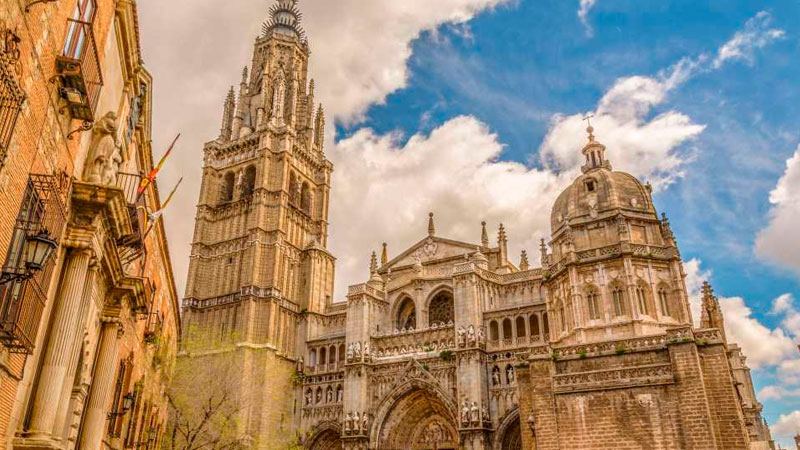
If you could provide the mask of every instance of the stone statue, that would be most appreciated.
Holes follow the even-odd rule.
[[[337,391],[337,402],[340,403],[343,401],[343,389],[340,387]]]
[[[501,380],[499,372],[500,371],[495,368],[492,373],[492,381],[494,386],[497,386],[501,384]]]
[[[467,331],[467,336],[468,344],[471,345],[475,345],[476,341],[476,337],[474,325],[470,325]]]
[[[457,330],[458,337],[459,347],[462,347],[466,346],[466,331],[463,327],[459,327],[458,332]]]
[[[296,371],[299,372],[303,372],[304,370],[304,360],[302,356],[300,356],[297,361],[296,366]]]
[[[305,403],[306,405],[310,405],[312,402],[312,394],[311,390],[307,390],[306,392],[305,399]]]
[[[527,420],[529,427],[533,433],[534,431],[535,433],[535,418],[533,413],[530,413],[528,416]]]
[[[351,342],[350,344],[348,344],[346,355],[347,360],[352,360],[354,356],[354,351],[353,353],[354,346]]]
[[[361,351],[361,346],[360,342],[356,342],[353,344],[354,348],[354,356],[356,359],[360,359],[362,354]]]
[[[484,405],[481,406],[481,410],[482,420],[485,422],[490,422],[490,417],[486,406]]]
[[[117,115],[113,112],[108,112],[92,126],[92,137],[83,172],[83,179],[88,182],[106,185],[115,185],[123,157],[120,143],[117,137]]]
[[[352,419],[353,423],[352,429],[354,433],[358,433],[360,428],[360,421],[359,412],[354,412],[353,415]]]
[[[466,426],[469,425],[470,419],[469,421],[470,411],[469,403],[466,399],[465,401],[464,399],[462,407],[461,416],[462,425]]]
[[[506,369],[507,379],[507,380],[509,384],[513,384],[515,380],[515,375],[513,367],[509,365]]]
[[[315,399],[315,403],[318,404],[321,402],[322,398],[322,394],[321,390],[318,390],[316,393]]]
[[[332,403],[333,401],[333,391],[330,389],[328,389],[326,395],[326,403]]]
[[[348,412],[345,417],[344,422],[344,429],[345,433],[349,433],[352,429],[352,414]]]
[[[369,342],[368,341],[364,343],[364,350],[363,352],[365,357],[368,357],[370,354]]]
[[[476,402],[472,402],[472,404],[470,408],[470,422],[474,425],[479,425],[480,423],[480,414],[479,409]]]
[[[368,416],[366,412],[363,412],[361,418],[361,426],[362,432],[366,434],[368,431]]]
[[[484,344],[485,342],[485,327],[482,326],[478,328],[478,340],[479,344]]]

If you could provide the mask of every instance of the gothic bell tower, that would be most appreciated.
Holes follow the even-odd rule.
[[[272,444],[295,437],[294,392],[290,379],[306,341],[308,316],[322,313],[332,297],[335,259],[327,250],[331,165],[324,153],[324,112],[314,104],[314,81],[308,79],[309,46],[303,32],[295,0],[279,0],[270,8],[270,16],[255,44],[250,70],[244,69],[237,96],[232,86],[224,103],[220,133],[216,139],[205,144],[203,172],[183,308],[185,341],[234,353],[242,368],[242,394],[250,403],[245,411],[246,432],[257,441]]]

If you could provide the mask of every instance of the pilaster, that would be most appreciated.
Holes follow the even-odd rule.
[[[114,377],[118,362],[118,340],[122,331],[119,318],[112,316],[104,316],[97,353],[95,369],[87,408],[81,429],[80,450],[94,450],[100,448],[102,439],[105,434],[105,425],[114,382]]]

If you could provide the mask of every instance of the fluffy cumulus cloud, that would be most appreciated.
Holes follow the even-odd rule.
[[[427,135],[414,135],[404,143],[399,135],[378,135],[366,128],[337,143],[336,187],[333,191],[332,221],[333,225],[331,242],[337,256],[337,291],[342,293],[346,284],[365,281],[368,276],[369,252],[379,249],[381,242],[388,242],[391,257],[426,235],[428,211],[434,211],[437,235],[474,243],[480,243],[480,221],[486,220],[494,235],[499,222],[503,221],[514,247],[510,250],[515,255],[521,247],[527,249],[533,262],[537,260],[538,239],[548,236],[550,208],[556,196],[569,183],[571,176],[530,168],[518,163],[499,161],[503,146],[485,124],[470,116],[462,116],[450,120]]]
[[[750,63],[753,60],[756,50],[762,48],[775,41],[784,38],[786,34],[784,30],[772,27],[773,17],[765,11],[761,11],[754,17],[748,20],[743,29],[737,32],[730,40],[720,47],[712,63],[713,67],[717,68],[723,65],[727,60],[743,60]]]
[[[787,414],[781,414],[775,424],[770,427],[774,438],[783,440],[788,445],[792,445],[790,438],[800,431],[800,409]]]
[[[757,255],[773,262],[777,265],[789,268],[800,276],[800,239],[797,239],[797,231],[800,227],[800,144],[792,157],[787,160],[785,172],[778,182],[776,187],[770,194],[769,200],[773,206],[768,226],[760,232],[757,238],[755,247]]]

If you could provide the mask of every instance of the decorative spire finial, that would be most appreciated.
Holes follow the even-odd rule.
[[[586,162],[581,168],[583,173],[600,168],[611,170],[611,165],[609,161],[605,159],[605,153],[606,147],[600,143],[596,141],[593,133],[594,129],[590,123],[590,119],[594,117],[592,113],[582,119],[586,120],[588,125],[586,130],[588,134],[588,143],[583,147],[582,152],[586,158]]]
[[[387,243],[385,242],[383,243],[382,244],[381,264],[381,265],[385,265],[388,261]]]
[[[587,123],[587,128],[586,130],[589,136],[588,137],[589,142],[594,142],[595,138],[593,134],[594,128],[591,126],[590,119],[594,117],[594,115],[593,114],[589,114],[583,118]]]
[[[521,252],[520,265],[520,269],[521,271],[525,271],[529,270],[530,267],[526,250],[523,249]]]
[[[498,233],[498,243],[501,244],[507,241],[507,237],[504,226],[502,223],[500,223]]]
[[[302,18],[302,14],[297,7],[298,0],[276,0],[269,10],[270,15],[270,19],[262,25],[264,37],[273,31],[285,36],[293,37],[301,41],[305,41],[305,33],[299,24]]]
[[[434,236],[435,234],[434,216],[434,212],[429,212],[428,231],[429,236]]]
[[[489,242],[488,235],[486,227],[486,221],[482,221],[481,224],[482,225],[481,240],[482,246],[487,247],[489,246]]]
[[[372,274],[376,273],[378,268],[376,252],[373,251],[371,255],[370,264],[370,274]]]

